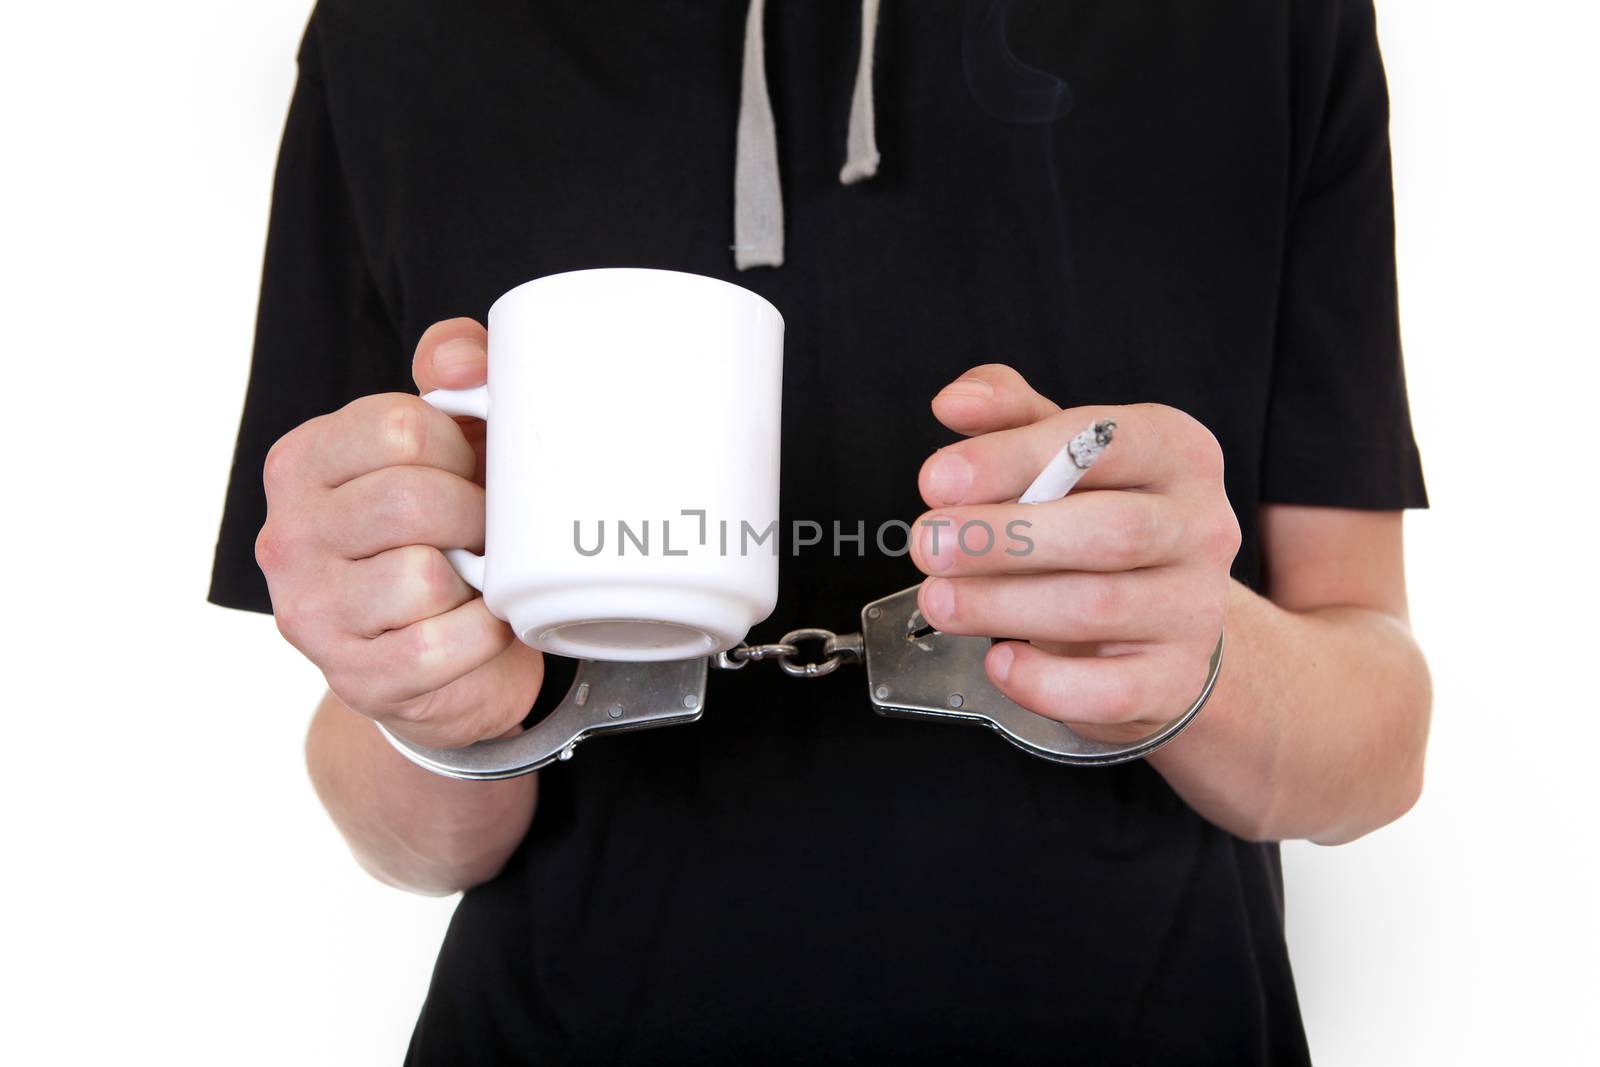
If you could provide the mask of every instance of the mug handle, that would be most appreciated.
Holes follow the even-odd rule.
[[[487,384],[465,389],[440,389],[431,391],[420,396],[424,402],[448,415],[472,417],[487,421],[489,412],[489,394]],[[485,556],[457,548],[443,550],[444,556],[463,581],[479,592],[483,592],[485,569]]]

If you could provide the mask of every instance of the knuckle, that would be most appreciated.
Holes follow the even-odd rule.
[[[341,603],[333,593],[324,591],[303,592],[303,588],[273,599],[273,616],[280,634],[292,645],[321,668],[328,662],[341,658],[338,636],[342,631],[341,618]]]
[[[263,486],[270,495],[279,492],[296,481],[301,463],[302,440],[305,435],[305,429],[303,425],[280,437],[269,449],[264,460],[262,470]]]
[[[1222,510],[1218,526],[1215,546],[1220,562],[1230,565],[1242,546],[1242,527],[1236,515],[1230,507]]]
[[[1225,566],[1230,565],[1240,549],[1242,541],[1242,531],[1237,517],[1230,508],[1220,508],[1199,527],[1198,547],[1205,564],[1212,566]]]
[[[1086,583],[1081,591],[1079,602],[1087,623],[1099,627],[1116,627],[1127,611],[1127,596],[1122,583],[1113,578],[1095,576]]]
[[[399,676],[414,675],[428,670],[446,651],[442,639],[442,627],[435,618],[425,618],[414,623],[397,632],[391,665]]]
[[[375,670],[387,677],[401,680],[414,670],[418,645],[417,631],[422,623],[418,622],[399,629],[390,631],[381,638],[381,650],[376,658]]]
[[[265,574],[269,576],[279,572],[284,564],[286,555],[285,546],[278,528],[270,521],[263,525],[254,542],[254,557],[259,568]]]
[[[379,487],[375,507],[377,518],[385,524],[402,529],[413,529],[425,513],[424,492],[421,480],[412,473],[395,471],[383,478]]]
[[[431,729],[437,725],[438,713],[432,693],[425,697],[401,703],[388,710],[387,717],[395,722],[414,729],[429,729],[431,738]]]
[[[1165,403],[1147,402],[1134,405],[1144,416],[1160,426],[1169,440],[1175,435],[1186,439],[1192,436],[1197,428],[1204,429],[1200,422],[1184,410]]]
[[[382,449],[388,465],[412,465],[418,463],[424,455],[426,447],[427,421],[421,400],[402,393],[387,399],[379,421]]]
[[[1221,481],[1224,468],[1224,454],[1220,441],[1210,429],[1191,416],[1183,414],[1185,431],[1182,438],[1182,447],[1184,458],[1193,472],[1209,481]]]
[[[1205,424],[1187,412],[1169,405],[1152,403],[1136,405],[1165,448],[1179,456],[1191,472],[1208,480],[1220,480],[1223,470],[1224,453],[1219,440]]]
[[[398,580],[406,592],[407,602],[429,609],[446,602],[453,590],[452,582],[453,574],[442,554],[431,546],[413,545],[401,548],[400,572]]]
[[[259,568],[268,576],[279,576],[293,569],[310,538],[301,524],[270,515],[257,535],[254,546],[255,557]]]
[[[1161,534],[1162,521],[1154,509],[1140,504],[1119,509],[1112,521],[1109,534],[1113,565],[1129,567],[1144,559],[1156,545]]]
[[[314,630],[314,613],[308,609],[304,602],[298,598],[290,597],[274,603],[274,620],[281,635],[297,648],[305,648],[311,644]]]
[[[1163,449],[1168,448],[1168,440],[1172,432],[1171,416],[1183,414],[1176,409],[1164,404],[1145,402],[1125,406],[1126,417],[1137,424],[1137,430],[1149,436],[1151,440],[1158,442]]]

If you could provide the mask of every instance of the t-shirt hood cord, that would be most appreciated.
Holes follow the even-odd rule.
[[[739,271],[758,266],[781,266],[784,260],[784,223],[775,127],[766,78],[764,56],[764,0],[751,0],[747,12],[743,52],[740,105],[737,130],[734,193],[734,258]],[[845,185],[875,176],[880,158],[876,142],[872,74],[879,0],[861,0],[861,42],[849,116],[845,160],[839,179]]]

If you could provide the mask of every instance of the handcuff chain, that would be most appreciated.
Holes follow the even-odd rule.
[[[718,669],[739,670],[752,661],[775,659],[783,671],[791,677],[812,679],[827,676],[843,664],[862,662],[864,654],[864,637],[859,633],[841,635],[823,628],[802,628],[785,633],[779,642],[753,645],[742,644],[716,655],[712,665]],[[809,662],[795,662],[800,654],[799,645],[803,642],[822,642],[822,659]]]

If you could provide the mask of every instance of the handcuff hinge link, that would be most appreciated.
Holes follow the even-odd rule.
[[[803,628],[786,633],[780,641],[786,645],[796,645],[808,641],[817,641],[823,644],[823,660],[806,663],[796,663],[792,656],[778,656],[779,667],[791,677],[804,678],[820,678],[832,673],[845,662],[857,662],[861,659],[862,634],[839,635],[830,630],[819,628]]]
[[[843,664],[864,662],[864,637],[862,633],[838,634],[824,628],[802,628],[785,633],[779,642],[753,645],[740,645],[716,655],[713,661],[715,667],[725,670],[741,670],[750,662],[768,659],[776,660],[782,670],[792,678],[820,678],[832,673]],[[796,662],[800,654],[799,644],[813,641],[822,643],[822,659],[812,662]]]

